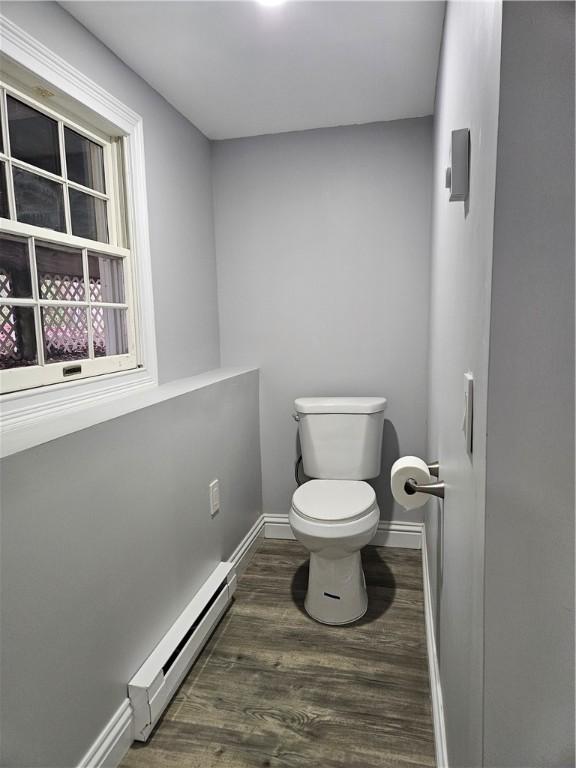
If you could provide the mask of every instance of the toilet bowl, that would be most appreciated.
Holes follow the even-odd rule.
[[[368,483],[356,480],[314,479],[303,484],[293,494],[289,520],[294,535],[310,552],[309,582],[305,605],[307,613],[318,622],[329,624],[346,624],[361,618],[367,610],[368,600],[360,552],[374,537],[379,522],[379,511],[374,490]]]

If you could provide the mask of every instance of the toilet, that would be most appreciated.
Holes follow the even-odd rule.
[[[292,533],[310,552],[309,578],[305,609],[312,618],[322,623],[338,625],[350,623],[362,617],[367,610],[368,600],[360,552],[374,538],[379,520],[379,511],[374,490],[365,480],[380,475],[382,436],[386,399],[377,397],[312,397],[295,399],[295,407],[299,430],[304,472],[311,480],[301,485],[293,495],[289,518]]]

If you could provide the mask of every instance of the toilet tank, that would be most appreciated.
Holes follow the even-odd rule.
[[[299,429],[304,471],[310,478],[363,480],[376,477],[380,474],[382,437],[386,399],[379,397],[307,397],[294,400],[299,423]]]

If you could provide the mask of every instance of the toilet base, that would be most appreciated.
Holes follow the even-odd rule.
[[[333,625],[347,624],[356,621],[366,613],[368,601],[360,550],[347,556],[333,559],[324,557],[317,553],[311,553],[310,560],[308,589],[305,601],[305,609],[312,618],[321,623]]]

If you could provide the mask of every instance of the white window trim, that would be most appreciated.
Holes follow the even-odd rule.
[[[158,385],[158,380],[152,285],[152,274],[150,248],[142,118],[120,101],[10,20],[0,14],[0,51],[8,57],[56,89],[106,120],[125,136],[124,147],[126,174],[126,223],[130,238],[130,247],[134,254],[133,269],[137,295],[134,310],[138,333],[138,357],[143,367],[129,371],[102,375],[95,378],[73,381],[2,395],[0,399],[0,432],[5,436],[24,427],[28,435],[37,425],[39,438],[38,442],[42,442],[42,422],[57,415],[62,418],[83,408]]]

